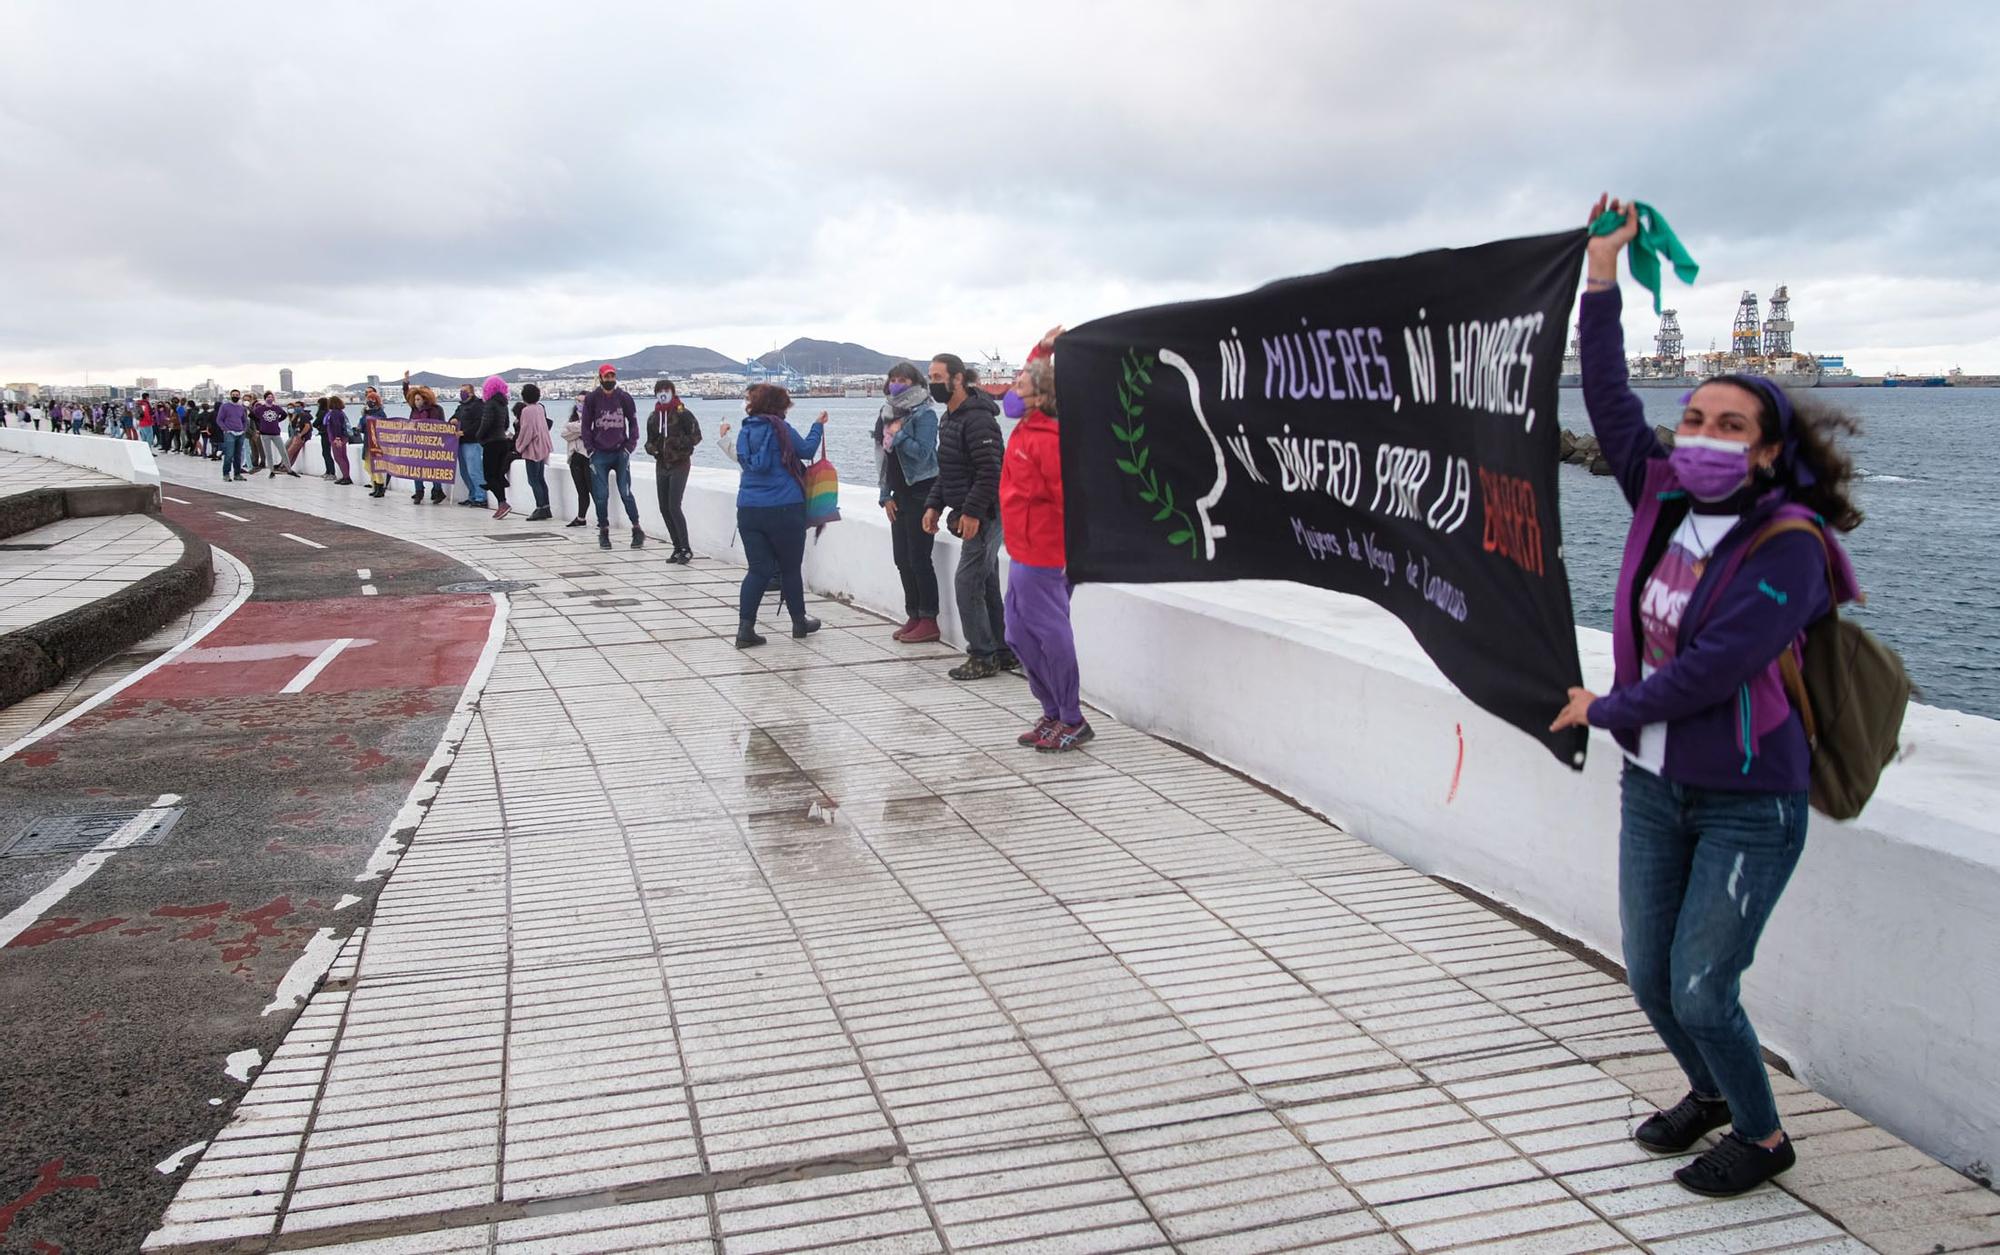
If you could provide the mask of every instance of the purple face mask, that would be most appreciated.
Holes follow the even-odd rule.
[[[1740,489],[1749,478],[1748,443],[1701,437],[1686,436],[1678,438],[1668,460],[1683,487],[1697,500],[1712,502],[1724,500]]]
[[[1002,395],[1001,406],[1004,415],[1011,419],[1020,419],[1026,412],[1027,406],[1023,400],[1016,391],[1010,388]]]
[[[886,391],[889,396],[893,397],[899,395],[908,389],[911,385],[905,381],[898,380],[888,384]]]

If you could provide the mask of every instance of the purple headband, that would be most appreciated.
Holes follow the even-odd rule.
[[[1754,389],[1769,402],[1777,416],[1781,435],[1781,450],[1776,469],[1782,478],[1787,478],[1797,488],[1808,488],[1817,482],[1813,471],[1798,455],[1798,437],[1793,406],[1788,395],[1782,387],[1765,377],[1753,375],[1731,374],[1710,379],[1704,382],[1727,382]],[[1686,405],[1693,395],[1692,390],[1682,396],[1682,404]]]

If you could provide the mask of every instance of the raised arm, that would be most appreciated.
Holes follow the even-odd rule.
[[[1646,418],[1643,402],[1629,386],[1621,321],[1622,299],[1617,281],[1618,255],[1638,232],[1637,210],[1630,204],[1601,198],[1592,213],[1593,219],[1607,208],[1625,213],[1625,223],[1610,234],[1592,237],[1587,245],[1586,288],[1580,305],[1579,338],[1582,389],[1587,412],[1603,452],[1629,502],[1635,504],[1643,490],[1647,462],[1666,454]]]

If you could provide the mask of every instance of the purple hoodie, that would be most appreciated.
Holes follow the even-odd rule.
[[[273,436],[282,435],[285,413],[284,408],[271,402],[260,401],[249,409],[249,414],[255,422],[260,434]]]
[[[618,387],[607,393],[601,386],[590,389],[580,408],[581,435],[585,453],[610,452],[622,449],[629,454],[638,446],[639,430],[635,402],[629,393]]]
[[[1860,596],[1849,559],[1829,528],[1827,551],[1809,533],[1785,533],[1746,558],[1746,549],[1767,524],[1781,517],[1813,517],[1808,508],[1788,502],[1781,487],[1764,495],[1716,546],[1681,618],[1674,658],[1643,681],[1637,603],[1649,573],[1690,504],[1628,381],[1620,319],[1621,295],[1616,288],[1583,295],[1579,334],[1584,399],[1594,430],[1634,513],[1619,574],[1614,623],[1615,680],[1612,693],[1591,703],[1589,723],[1610,730],[1624,749],[1636,752],[1639,728],[1659,722],[1668,725],[1664,778],[1683,784],[1731,791],[1806,792],[1809,786],[1810,754],[1802,725],[1783,688],[1778,659],[1830,605],[1826,553],[1830,549],[1840,602]]]
[[[215,417],[218,428],[223,432],[241,434],[247,430],[247,414],[243,405],[233,401],[222,401],[216,408]]]

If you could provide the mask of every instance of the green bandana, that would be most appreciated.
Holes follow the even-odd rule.
[[[1641,202],[1634,202],[1640,231],[1628,247],[1628,262],[1633,278],[1653,293],[1656,315],[1661,312],[1663,280],[1660,259],[1663,255],[1672,263],[1675,274],[1685,283],[1692,284],[1698,273],[1698,267],[1663,216],[1651,206]],[[1608,210],[1590,224],[1590,234],[1594,236],[1608,235],[1623,225],[1624,215]]]

